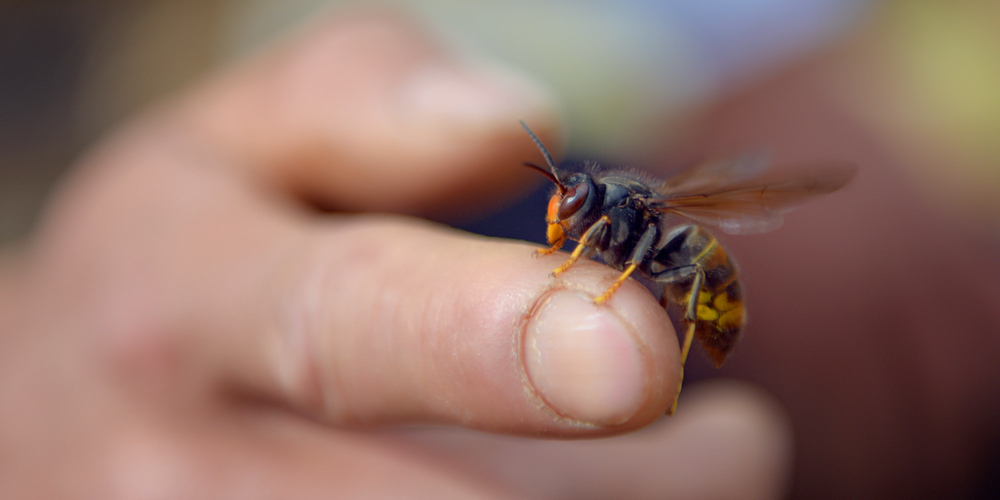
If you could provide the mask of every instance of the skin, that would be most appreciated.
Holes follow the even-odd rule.
[[[632,435],[609,440],[551,441],[629,433],[658,421],[674,396],[680,370],[677,339],[662,308],[640,285],[628,281],[604,307],[590,303],[618,274],[609,268],[585,261],[555,280],[549,274],[565,257],[532,258],[532,245],[475,237],[413,217],[488,209],[524,190],[535,174],[517,165],[541,158],[516,121],[523,117],[548,144],[555,144],[559,123],[547,94],[523,78],[479,69],[453,58],[398,18],[356,15],[322,20],[258,56],[210,77],[124,124],[82,158],[52,197],[42,221],[29,239],[3,253],[0,275],[0,498],[145,498],[345,497],[506,498],[664,497],[771,498],[782,496],[789,476],[791,440],[785,416],[769,396],[752,386],[736,382],[705,385],[684,398],[678,417]]]

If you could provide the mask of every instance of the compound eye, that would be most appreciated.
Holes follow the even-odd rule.
[[[589,196],[589,184],[583,183],[570,188],[566,192],[563,197],[558,212],[558,218],[563,219],[568,218],[578,211]]]

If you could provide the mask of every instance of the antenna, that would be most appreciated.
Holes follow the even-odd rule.
[[[556,167],[549,152],[547,150],[542,143],[523,120],[519,120],[521,125],[526,131],[539,149],[543,155],[551,172],[552,178],[556,184],[562,188],[563,184],[559,178]],[[527,166],[535,168],[545,173],[542,169],[535,165],[526,163]]]

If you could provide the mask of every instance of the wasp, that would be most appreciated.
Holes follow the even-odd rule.
[[[587,252],[622,273],[593,303],[600,305],[607,301],[631,275],[637,271],[661,289],[661,305],[666,309],[672,304],[682,310],[686,331],[681,350],[682,371],[695,336],[716,366],[720,368],[736,344],[746,323],[743,292],[736,264],[715,236],[698,224],[712,225],[729,234],[762,233],[780,227],[784,213],[813,197],[839,190],[857,173],[854,165],[831,165],[770,177],[762,176],[768,163],[750,159],[702,163],[662,181],[635,170],[609,169],[590,164],[583,172],[570,173],[559,170],[541,141],[522,120],[522,125],[546,159],[547,169],[526,161],[525,166],[535,169],[555,184],[556,190],[549,202],[546,216],[548,248],[536,252],[543,256],[559,250],[569,239],[579,242],[569,258],[552,273],[557,276],[570,268]],[[667,220],[676,214],[693,222],[670,227]],[[673,414],[677,404],[676,396],[667,414]]]

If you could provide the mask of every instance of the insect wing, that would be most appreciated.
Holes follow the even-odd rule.
[[[716,161],[705,162],[680,172],[666,180],[659,186],[658,191],[662,193],[701,193],[711,190],[717,190],[729,186],[741,185],[765,172],[771,164],[770,158],[762,154],[744,156],[734,160]]]
[[[735,185],[729,184],[704,187],[697,177],[689,177],[675,188],[669,180],[657,197],[648,198],[647,202],[657,210],[684,216],[696,222],[715,226],[730,234],[760,233],[779,228],[783,221],[783,214],[793,209],[814,196],[832,192],[842,187],[855,175],[857,168],[852,165],[836,165],[745,181]],[[692,186],[703,186],[700,191],[687,190]]]

